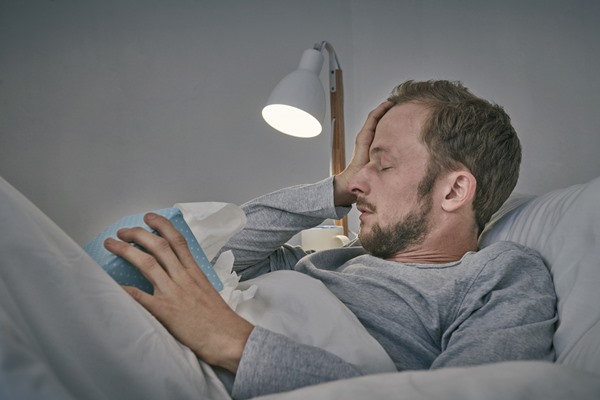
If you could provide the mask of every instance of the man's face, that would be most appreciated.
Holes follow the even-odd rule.
[[[432,193],[419,193],[419,185],[427,178],[427,169],[429,157],[427,149],[420,139],[420,135],[428,115],[423,105],[408,103],[395,106],[384,115],[377,125],[374,139],[370,149],[370,160],[353,179],[351,183],[352,189],[357,196],[357,208],[361,213],[359,238],[363,247],[373,255],[383,258],[389,258],[422,242],[429,230],[429,215],[433,204]]]

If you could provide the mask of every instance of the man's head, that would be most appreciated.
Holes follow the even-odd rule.
[[[460,84],[444,81],[413,82],[409,81],[396,87],[389,99],[395,105],[379,120],[369,155],[369,163],[354,177],[352,189],[357,196],[357,206],[361,213],[361,232],[359,236],[364,247],[374,255],[386,258],[420,245],[432,230],[447,229],[438,239],[447,242],[453,240],[450,222],[463,224],[456,229],[469,229],[474,239],[492,215],[507,198],[516,184],[521,156],[519,141],[507,115],[501,108],[475,96]],[[449,214],[459,218],[448,219]]]
[[[429,117],[422,133],[422,141],[427,146],[431,158],[428,166],[430,179],[442,172],[451,171],[463,166],[470,170],[478,182],[473,205],[479,232],[509,196],[517,183],[521,158],[521,146],[510,119],[502,107],[477,97],[461,84],[457,82],[441,81],[418,82],[408,81],[394,88],[389,100],[395,104],[411,102],[424,105],[429,111]]]

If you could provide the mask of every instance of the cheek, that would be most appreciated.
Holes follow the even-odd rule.
[[[381,227],[393,226],[402,221],[417,207],[416,196],[414,189],[404,193],[399,193],[391,197],[384,202],[381,203],[381,211],[378,207],[378,221]]]
[[[371,193],[371,199],[375,202],[377,209],[377,216],[378,222],[382,227],[393,225],[402,220],[419,204],[417,192],[420,181],[417,176],[404,174],[396,175],[387,174],[378,180],[373,179],[373,189]]]
[[[399,201],[387,201],[381,205],[377,212],[377,218],[378,222],[381,227],[386,227],[391,225],[395,225],[398,220],[400,219],[403,214],[403,207]]]

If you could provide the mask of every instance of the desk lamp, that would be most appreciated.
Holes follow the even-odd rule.
[[[345,148],[343,102],[343,77],[337,56],[331,44],[323,41],[304,51],[297,69],[282,79],[273,90],[266,105],[262,111],[262,115],[266,122],[275,129],[283,133],[293,136],[307,138],[316,136],[321,133],[325,112],[325,93],[319,76],[324,60],[323,51],[327,50],[329,57],[329,86],[332,141],[331,156],[331,174],[336,175],[345,169]],[[335,223],[344,227],[344,235],[348,235],[347,216]]]

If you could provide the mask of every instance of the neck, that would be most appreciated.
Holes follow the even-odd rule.
[[[477,228],[472,229],[448,229],[432,230],[422,242],[391,256],[386,260],[407,263],[440,264],[453,262],[459,260],[467,253],[473,251],[477,251],[478,245],[477,236]]]
[[[450,263],[459,260],[468,252],[477,250],[477,242],[471,244],[449,248],[427,248],[421,246],[405,250],[386,259],[388,261],[392,261],[406,263],[431,264],[441,264]]]

